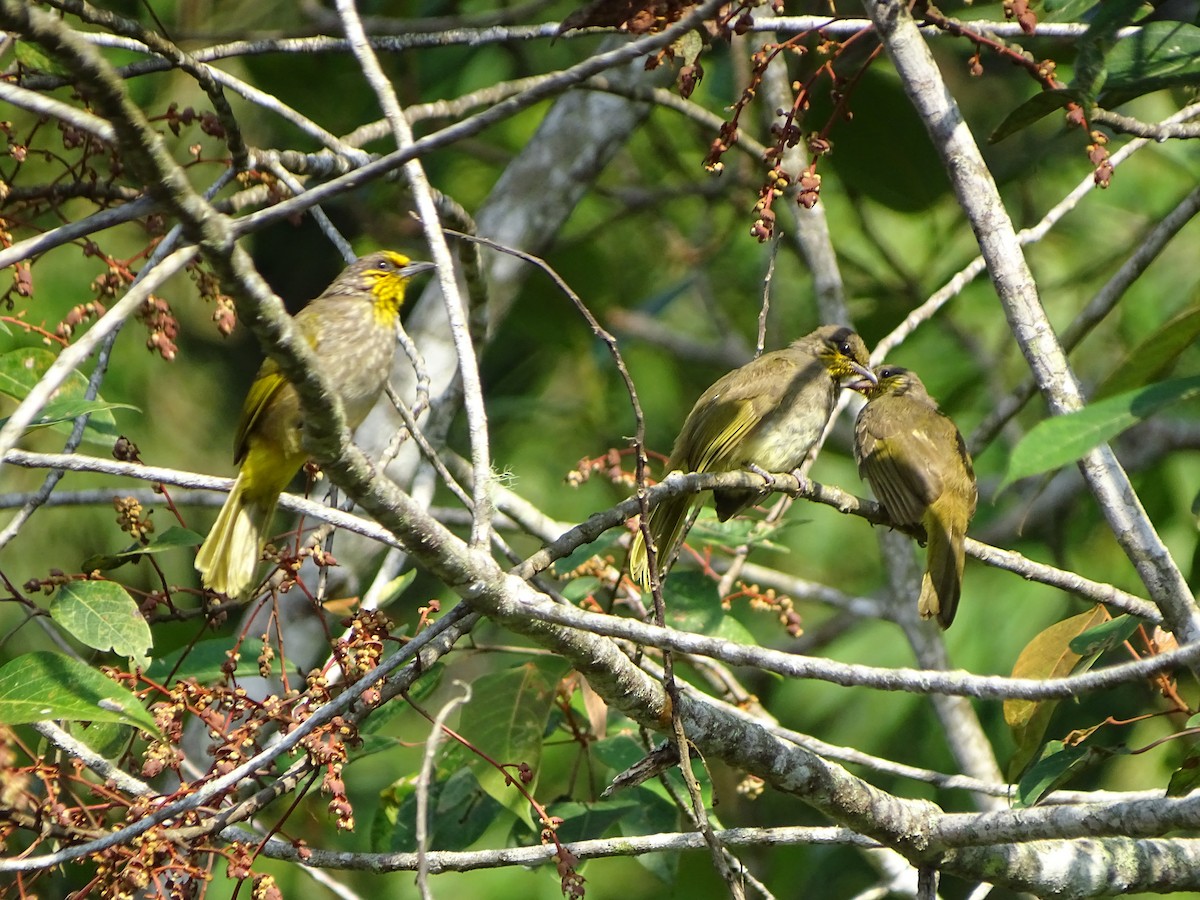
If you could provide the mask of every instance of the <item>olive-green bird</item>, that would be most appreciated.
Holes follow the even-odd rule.
[[[297,394],[272,359],[264,360],[243,404],[236,435],[234,462],[240,467],[238,477],[194,563],[206,588],[238,598],[251,584],[279,496],[308,457],[302,445],[302,412]],[[364,256],[347,267],[323,292],[296,315],[295,321],[316,355],[325,377],[340,399],[347,425],[352,429],[362,422],[381,394],[390,370],[396,339],[396,325],[409,279],[435,267],[431,262],[415,262],[395,251],[381,251]]]
[[[917,608],[922,618],[936,617],[943,630],[952,624],[961,593],[966,530],[977,506],[977,490],[972,461],[959,431],[951,419],[943,413],[914,372],[893,365],[877,368],[875,383],[864,380],[849,385],[868,398],[857,419],[855,455],[861,475],[868,481],[875,495],[896,525],[923,526],[927,537],[927,561]]]
[[[688,414],[664,471],[721,472],[748,469],[763,472],[786,472],[798,468],[823,431],[832,411],[840,380],[852,376],[873,381],[867,349],[861,338],[847,326],[824,325],[787,347],[764,354],[719,379],[702,394]],[[650,513],[648,527],[655,543],[659,572],[664,573],[681,542],[690,511],[701,499],[691,495],[662,500]],[[714,490],[717,517],[724,522],[760,498],[759,490]],[[644,587],[649,587],[650,575],[645,544],[640,531],[634,535],[629,561],[631,576]]]

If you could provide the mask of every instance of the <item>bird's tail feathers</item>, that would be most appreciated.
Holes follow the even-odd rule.
[[[212,528],[196,556],[195,566],[205,587],[238,599],[251,585],[267,532],[275,509],[277,496],[270,499],[246,496],[244,473],[239,475]]]
[[[960,597],[964,560],[965,529],[954,527],[929,527],[930,522],[927,526],[927,562],[918,603],[918,610],[922,618],[936,617],[940,626],[944,629],[949,628],[954,619]]]
[[[656,560],[659,571],[663,574],[682,541],[683,535],[694,498],[690,496],[667,498],[651,511],[648,524],[656,549]],[[634,536],[629,555],[630,576],[645,590],[650,589],[650,576],[648,555],[640,528]]]

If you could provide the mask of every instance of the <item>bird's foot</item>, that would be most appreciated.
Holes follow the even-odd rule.
[[[794,492],[790,491],[788,492],[793,498],[797,498],[802,494],[807,493],[811,488],[811,483],[807,477],[803,475],[799,467],[792,470],[790,474],[796,479],[797,486]]]
[[[769,473],[754,463],[752,462],[747,464],[747,469],[753,473],[763,478],[764,482],[763,488],[761,489],[764,493],[774,489],[777,480]]]

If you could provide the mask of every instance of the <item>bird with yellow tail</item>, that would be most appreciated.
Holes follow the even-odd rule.
[[[687,416],[664,471],[721,472],[749,469],[761,473],[790,471],[799,467],[822,433],[833,409],[839,383],[845,378],[874,379],[865,342],[851,329],[844,326],[824,325],[786,347],[762,355],[719,379],[701,395]],[[663,576],[682,541],[691,509],[701,499],[687,495],[666,498],[649,513],[648,528],[655,544],[658,571]],[[725,489],[713,491],[718,520],[725,521],[756,501],[763,494],[755,489]],[[649,587],[650,573],[645,543],[641,531],[634,535],[629,558],[630,576],[644,587]]]
[[[237,598],[250,588],[279,496],[308,457],[302,445],[303,415],[298,396],[273,359],[264,360],[243,404],[236,435],[234,461],[239,467],[238,477],[194,563],[206,588]],[[380,251],[365,256],[350,264],[322,293],[295,316],[295,323],[312,348],[325,378],[341,403],[347,426],[352,429],[361,423],[381,395],[389,373],[396,340],[396,326],[410,278],[435,267],[433,263],[414,261],[395,251]]]
[[[966,530],[977,506],[977,487],[972,461],[960,432],[951,419],[941,411],[916,374],[897,365],[876,368],[876,378],[850,384],[868,398],[856,421],[855,454],[860,473],[895,524],[906,527],[923,526],[927,539],[927,560],[918,602],[921,618],[936,618],[943,630],[952,624],[961,594]]]

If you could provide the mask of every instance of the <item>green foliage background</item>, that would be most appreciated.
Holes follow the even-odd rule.
[[[603,322],[619,311],[643,312],[664,329],[704,342],[735,335],[752,348],[770,250],[749,236],[759,174],[756,163],[735,151],[720,178],[700,168],[712,133],[659,108],[579,205],[546,257]],[[852,100],[853,119],[835,124],[821,192],[856,327],[871,346],[978,252],[931,148],[888,64],[876,63]],[[626,446],[634,424],[623,386],[606,352],[551,282],[535,274],[482,354],[494,463],[521,495],[558,520],[575,523],[627,496],[629,488],[595,477],[577,489],[564,482],[579,460]],[[145,333],[135,322],[120,337],[103,395],[138,408],[114,413],[148,464],[226,475],[237,408],[261,356],[242,329],[221,338],[188,279],[176,276],[162,292],[182,324],[173,363],[144,349]],[[1154,223],[1200,180],[1200,156],[1188,141],[1145,148],[1028,253],[1045,305],[1058,328],[1071,321]],[[1047,414],[1038,398],[976,460],[982,500],[971,534],[1142,595],[1143,589],[1087,493],[1079,493],[1046,515],[1029,516],[1040,485],[1026,481],[995,496],[1015,440]],[[967,436],[1026,371],[989,282],[980,277],[889,359],[915,369]],[[785,726],[893,760],[942,771],[955,769],[926,699],[750,674],[746,683]],[[1022,646],[1049,624],[1086,607],[1058,591],[970,562],[960,617],[946,638],[952,666],[978,673],[1008,673]],[[1160,325],[1200,304],[1199,224],[1191,222],[1071,358],[1088,384],[1102,383]],[[583,37],[478,48],[454,47],[386,56],[385,64],[405,104],[433,101],[568,64],[594,51],[600,38]],[[868,524],[813,504],[798,504],[777,540],[781,551],[757,553],[754,560],[853,594],[882,594],[884,571]],[[1080,135],[1054,114],[985,151],[1017,226],[1030,226],[1090,172]],[[230,62],[227,67],[342,134],[379,114],[350,57],[265,55]],[[334,835],[319,795],[309,795],[286,827],[315,846],[366,849],[381,790],[418,767],[427,723],[408,712],[380,727],[384,747],[346,770],[359,826],[353,834]],[[0,570],[15,586],[126,546],[109,507],[42,509],[3,552]],[[728,367],[681,360],[614,327],[642,399],[650,448],[665,453],[692,401]],[[432,183],[469,210],[477,210],[506,164],[528,141],[548,106],[543,104],[424,161]],[[857,850],[833,847],[755,850],[746,860],[780,896],[848,897],[876,882]],[[336,253],[306,219],[274,226],[247,241],[263,274],[294,309],[320,290],[341,267]],[[1200,467],[1190,445],[1159,456],[1135,475],[1135,487],[1177,560],[1195,556]],[[703,852],[665,861],[609,860],[585,864],[589,898],[720,895],[720,887]],[[939,38],[934,51],[974,133],[981,139],[1036,88],[1016,69],[985,56],[983,78],[966,75],[970,45]],[[378,181],[326,208],[360,252],[383,245],[423,251],[400,186]],[[87,301],[104,264],[67,245],[39,258],[24,320],[52,329],[74,305]],[[819,324],[812,285],[802,260],[784,239],[773,276],[767,346],[777,347]],[[273,30],[295,13],[291,3],[154,4],[159,20],[180,33]],[[739,774],[715,768],[716,813],[725,825],[825,824],[791,798],[768,793],[753,802],[735,792]],[[911,666],[911,651],[891,622],[858,621],[809,653],[878,666]],[[1162,788],[1187,748],[1176,740],[1145,754],[1110,759],[1072,786],[1123,789]],[[440,895],[559,897],[557,879],[547,867],[439,876]],[[1062,704],[1049,735],[1156,709],[1157,697],[1143,686]],[[583,767],[571,745],[546,749],[538,797],[587,800],[604,785],[605,766]],[[705,77],[692,99],[719,114],[737,98],[749,37],[704,55]],[[435,696],[444,699],[454,678],[487,679],[526,660],[509,634],[485,626],[475,642],[509,649],[453,656]],[[165,73],[131,81],[136,100],[153,114],[172,104],[206,106],[189,78]],[[12,604],[0,604],[0,662],[55,643]],[[843,421],[813,470],[813,478],[867,495],[855,472]],[[234,99],[251,145],[316,150],[307,139]],[[362,3],[363,15],[420,17],[491,13],[487,2],[381,3]],[[762,646],[797,647],[770,615],[737,602],[730,613]],[[177,144],[180,160],[192,140],[202,147],[193,182],[203,186],[219,173],[222,147],[192,127]],[[450,592],[421,575],[390,614],[410,626],[432,594],[451,604]],[[1147,122],[1161,119],[1190,97],[1188,88],[1142,96],[1122,110]],[[969,799],[878,773],[867,774],[881,788],[967,810]],[[130,258],[146,244],[145,230],[130,224],[96,236],[107,254]],[[344,876],[360,890],[414,897],[411,874]],[[1113,740],[1136,748],[1171,732],[1171,723],[1154,719],[1113,734]],[[1012,746],[997,702],[977,707],[1003,764]],[[196,588],[189,550],[158,558],[170,583]],[[255,870],[276,872],[288,897],[315,890],[289,866],[263,860]],[[156,629],[155,658],[193,638],[194,624]],[[44,474],[5,466],[4,492],[32,491]],[[159,581],[144,562],[113,575],[134,589],[154,589]],[[817,633],[835,614],[819,604],[799,603],[806,633]],[[33,155],[20,174],[31,182],[52,178],[59,164]],[[118,486],[110,478],[69,474],[60,490]],[[1069,68],[1071,46],[1046,40],[1033,49]],[[510,819],[500,818],[477,844],[492,847],[509,840]],[[1198,409],[1192,400],[1159,415],[1195,427]],[[7,320],[7,349],[43,344]],[[31,433],[23,446],[54,452],[62,435]],[[1200,353],[1192,346],[1176,360],[1175,374],[1198,372]],[[185,507],[187,527],[203,533],[213,512]],[[543,6],[536,20],[561,19],[572,4]],[[644,797],[645,829],[679,827],[650,817],[654,801]],[[29,114],[5,111],[18,133],[30,129]],[[970,15],[999,16],[998,4],[975,4]],[[83,200],[63,205],[67,218],[91,211]],[[107,4],[144,21],[141,4]],[[231,895],[218,871],[209,896]],[[48,219],[21,223],[26,233],[58,224]],[[153,514],[160,531],[173,521],[161,506]],[[465,432],[458,426],[449,443],[464,452]],[[531,553],[536,542],[516,536],[516,549]],[[50,148],[56,133],[46,128],[35,139]],[[965,886],[950,881],[944,895],[961,896]],[[103,442],[84,449],[104,456]]]

